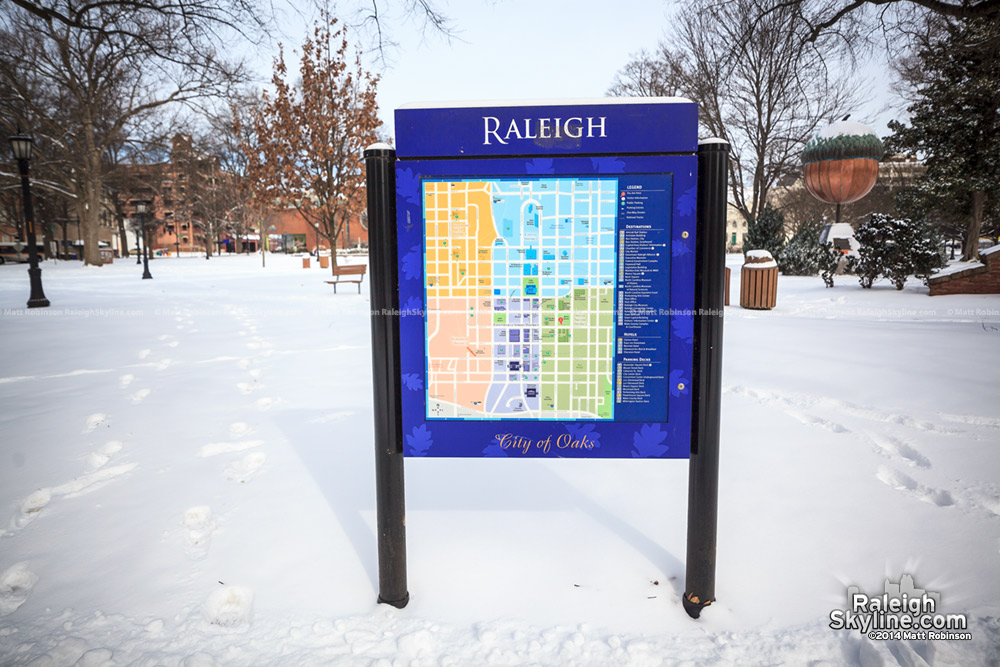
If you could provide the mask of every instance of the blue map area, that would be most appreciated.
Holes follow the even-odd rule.
[[[544,178],[527,180],[489,180],[492,193],[493,216],[499,237],[492,248],[494,295],[505,297],[518,296],[565,297],[573,287],[611,286],[615,278],[615,237],[617,206],[617,179]]]

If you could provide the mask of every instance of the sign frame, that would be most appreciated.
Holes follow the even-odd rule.
[[[692,618],[698,618],[702,610],[715,600],[719,440],[721,408],[721,375],[725,253],[725,223],[729,146],[724,140],[711,139],[698,143],[693,348],[692,406],[689,481],[687,570],[683,607]],[[390,145],[374,144],[365,151],[370,238],[371,301],[376,470],[376,502],[379,572],[379,601],[402,609],[409,601],[406,576],[405,517],[403,474],[402,384],[400,358],[400,290],[397,245],[397,153]],[[622,100],[618,103],[645,106],[649,100]],[[551,139],[537,131],[531,140]],[[509,104],[520,109],[523,104]]]

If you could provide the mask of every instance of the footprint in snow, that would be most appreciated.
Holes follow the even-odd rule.
[[[180,342],[175,340],[168,343],[168,347],[175,348],[179,346]]]
[[[151,353],[151,349],[143,349],[138,352],[138,358],[140,359],[144,359]]]
[[[239,439],[254,432],[256,430],[245,422],[235,422],[230,425],[229,430],[230,437],[234,439]]]
[[[784,412],[804,424],[812,426],[816,426],[836,433],[848,433],[851,431],[841,424],[812,415],[801,413],[795,410],[785,409]]]
[[[79,476],[59,486],[39,489],[30,494],[21,501],[17,510],[8,523],[8,529],[1,534],[9,534],[19,531],[36,519],[50,503],[55,498],[60,497],[71,498],[99,489],[112,480],[129,472],[137,467],[138,463],[130,463],[108,468],[102,467],[90,473]],[[113,450],[115,445],[109,444]]]
[[[124,389],[128,387],[134,380],[135,376],[131,374],[123,374],[119,379],[121,388]]]
[[[1000,497],[994,495],[984,494],[976,494],[975,498],[978,504],[989,511],[998,516],[1000,516]]]
[[[94,413],[87,417],[85,424],[84,433],[88,433],[93,431],[100,426],[110,427],[110,423],[108,415],[104,413]]]
[[[251,383],[241,382],[236,385],[237,388],[242,394],[247,395],[253,392],[257,388]]]
[[[172,364],[172,360],[168,358],[169,359],[164,359],[159,362],[155,364],[154,368],[159,371],[165,370],[167,368]]]
[[[248,629],[252,622],[254,594],[248,587],[223,585],[212,593],[205,602],[203,606],[204,619],[210,624],[235,630]]]
[[[257,408],[262,411],[265,411],[270,409],[276,401],[275,399],[268,397],[257,399],[256,404]]]
[[[267,459],[267,455],[262,452],[255,452],[248,455],[241,460],[228,466],[225,471],[226,480],[244,483],[254,477],[265,463]]]
[[[900,459],[912,466],[926,468],[930,468],[930,461],[911,445],[901,439],[890,436],[883,436],[872,433],[870,435],[872,439],[881,451],[887,456]]]
[[[875,475],[878,479],[891,488],[911,494],[919,500],[943,507],[954,505],[954,501],[950,493],[945,490],[925,487],[909,476],[896,470],[881,465]]]
[[[137,404],[142,403],[145,399],[151,392],[151,390],[147,388],[144,388],[130,395],[129,398],[132,404]]]
[[[43,509],[49,504],[52,498],[52,494],[51,490],[47,488],[37,490],[30,494],[21,501],[16,512],[10,519],[6,533],[10,533],[18,531],[26,526],[36,519],[41,514]]]
[[[210,507],[206,505],[192,507],[186,510],[183,517],[183,523],[188,544],[187,553],[192,559],[202,559],[208,554],[211,536],[216,527],[215,518]]]
[[[123,443],[119,441],[109,441],[100,449],[92,453],[88,456],[88,462],[93,469],[97,469],[102,467],[108,463],[112,456],[120,451],[123,447]]]
[[[241,440],[237,441],[213,443],[203,445],[198,452],[198,456],[202,458],[206,458],[223,454],[236,452],[263,446],[265,444],[263,440]]]
[[[0,575],[0,617],[11,614],[27,601],[30,592],[39,579],[29,568],[26,560],[11,566]]]

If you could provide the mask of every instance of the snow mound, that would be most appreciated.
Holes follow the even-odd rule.
[[[30,592],[38,580],[38,576],[28,569],[28,562],[24,561],[13,565],[0,575],[0,617],[11,614],[27,601]]]
[[[249,629],[252,622],[252,612],[254,595],[252,590],[247,587],[235,586],[224,586],[214,591],[205,602],[203,609],[205,618],[210,624],[232,629]]]
[[[830,138],[843,135],[863,136],[866,135],[876,135],[875,131],[870,127],[860,122],[844,120],[835,122],[819,131],[816,135],[821,138]]]

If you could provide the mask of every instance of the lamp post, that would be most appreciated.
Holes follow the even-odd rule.
[[[145,217],[147,206],[147,201],[141,200],[136,202],[136,210],[140,218],[141,233],[144,241],[142,257],[144,269],[142,279],[152,279],[148,266],[148,240],[145,239]]]
[[[29,135],[23,135],[19,133],[9,138],[18,166],[21,178],[23,205],[28,244],[30,295],[27,304],[27,308],[48,307],[50,303],[43,293],[41,278],[41,270],[38,266],[38,262],[32,203],[30,195],[29,168],[29,161],[32,155],[33,137]]]
[[[138,265],[142,263],[142,251],[140,243],[141,236],[138,230],[136,230],[136,264]]]

